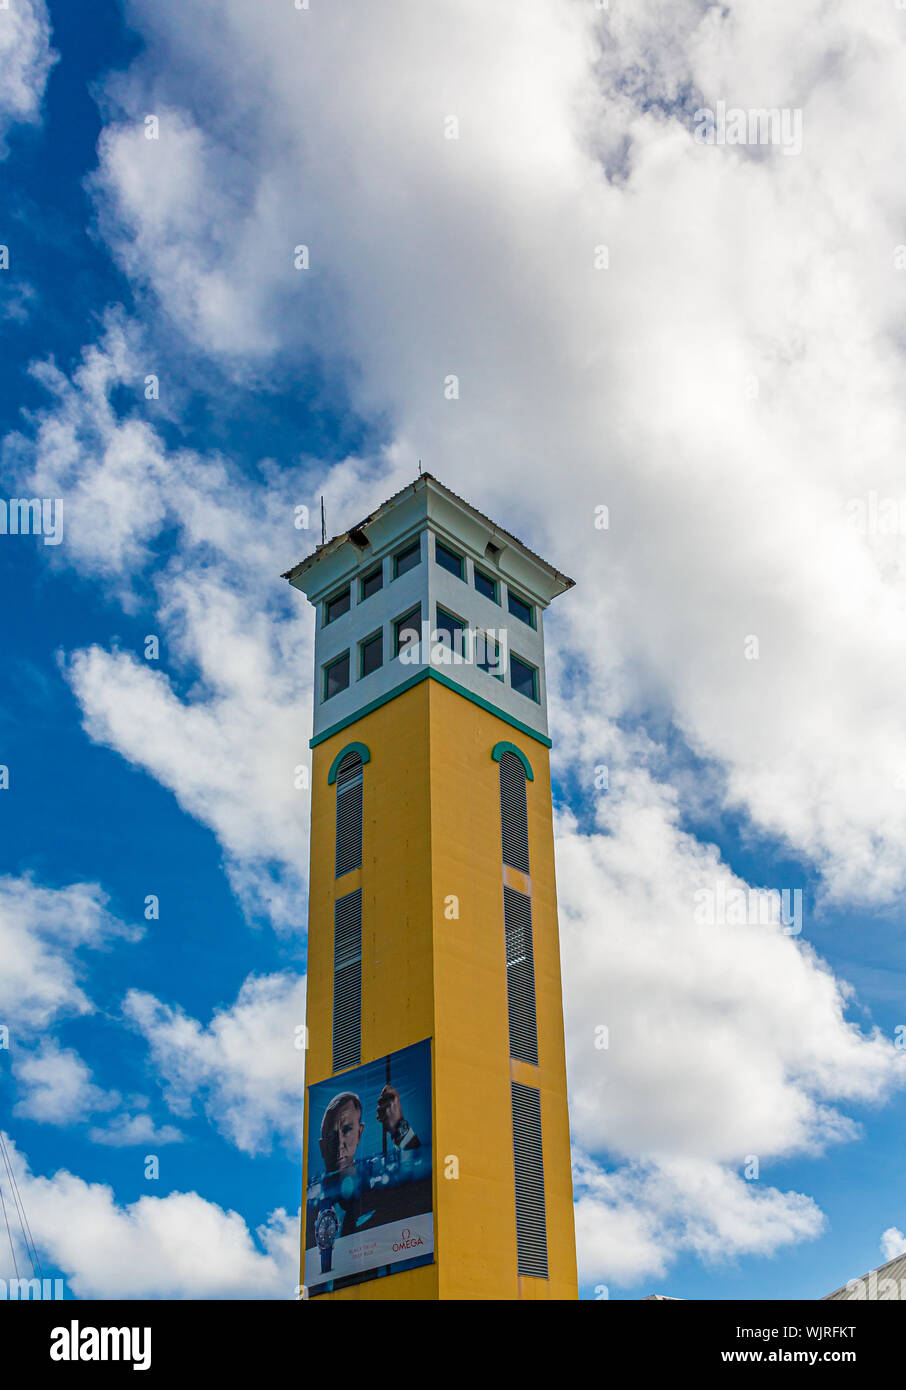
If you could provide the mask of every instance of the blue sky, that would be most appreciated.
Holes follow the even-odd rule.
[[[883,47],[870,44],[828,76],[827,53],[860,34],[858,8],[841,0],[823,37],[810,10],[792,36],[779,8],[742,4],[721,21],[685,0],[670,23],[535,1],[518,29],[499,6],[443,0],[451,42],[399,0],[382,27],[356,2],[329,16],[268,4],[255,28],[239,0],[212,0],[209,26],[191,26],[174,0],[95,4],[90,25],[67,4],[13,0],[2,47],[21,85],[1,116],[4,370],[0,375],[1,496],[63,496],[64,543],[2,535],[0,754],[11,784],[2,793],[0,1023],[10,1018],[10,1050],[0,1050],[0,1104],[41,1254],[78,1296],[292,1297],[300,1195],[301,1061],[290,1040],[304,1014],[307,800],[292,784],[310,735],[311,615],[279,576],[315,542],[294,518],[323,494],[337,531],[425,466],[580,581],[551,613],[547,633],[582,1296],[818,1297],[904,1247],[903,932],[902,536],[855,533],[845,507],[873,490],[898,496],[900,283],[889,268],[904,209],[831,113],[833,85],[861,93],[856,125],[898,90]],[[804,107],[803,153],[695,148],[687,108],[724,94],[742,104]],[[804,931],[695,924],[690,894],[720,884],[803,889]],[[612,250],[605,278],[588,269],[602,238]],[[451,411],[440,384],[456,371],[463,395]],[[614,1038],[605,1057],[588,1042],[603,1020]],[[292,268],[296,244],[311,243],[311,274]],[[740,1176],[747,1154],[762,1162],[757,1183]],[[442,134],[450,110],[460,113],[461,140]],[[160,117],[161,140],[145,140],[146,113]],[[145,1179],[145,1154],[159,1154],[160,1178]],[[593,526],[600,502],[612,509],[608,532]],[[606,796],[593,787],[599,764],[611,770]]]

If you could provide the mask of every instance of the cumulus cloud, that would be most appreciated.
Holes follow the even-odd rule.
[[[40,495],[65,498],[65,543],[59,560],[107,583],[128,610],[137,606],[136,576],[154,565],[155,630],[161,659],[95,646],[72,653],[66,669],[90,735],[170,787],[183,809],[213,829],[225,851],[227,873],[247,913],[297,931],[305,884],[307,797],[296,786],[296,767],[309,763],[311,620],[278,573],[311,544],[304,530],[295,529],[300,483],[270,475],[252,484],[219,456],[167,450],[158,431],[137,410],[118,414],[110,400],[117,388],[142,382],[141,333],[119,313],[109,315],[102,342],[87,349],[71,380],[48,361],[34,368],[53,401],[37,418],[34,437],[15,435],[6,440],[5,462]],[[165,531],[173,540],[174,552],[163,565],[155,557],[155,546]]]
[[[229,1141],[250,1154],[270,1151],[275,1133],[296,1149],[300,1142],[302,1076],[304,1051],[297,1048],[298,1029],[305,1019],[305,979],[289,971],[267,976],[248,976],[232,1006],[215,1012],[207,1026],[186,1014],[180,1007],[165,1004],[145,992],[131,990],[124,1001],[124,1016],[146,1039],[155,1073],[164,1084],[166,1101],[177,1115],[188,1116],[197,1097],[209,1119]]]
[[[563,813],[558,829],[558,870],[572,1131],[582,1153],[576,1170],[576,1214],[583,1275],[619,1284],[662,1275],[681,1252],[716,1261],[744,1253],[762,1254],[823,1231],[824,1218],[811,1198],[771,1186],[771,1163],[860,1137],[861,1129],[846,1112],[850,1104],[879,1104],[906,1079],[904,1055],[875,1028],[861,1029],[845,1018],[852,991],[778,913],[770,914],[720,859],[718,851],[680,830],[678,798],[639,770],[618,779],[599,804],[593,833],[583,833],[571,812]],[[736,894],[747,912],[742,922],[719,908]]]
[[[88,1014],[94,1007],[80,984],[82,970],[81,949],[100,949],[117,939],[138,940],[142,929],[124,924],[107,910],[108,897],[97,884],[78,883],[59,889],[40,886],[29,875],[0,877],[0,1014],[14,1036],[18,1029],[27,1036],[44,1028],[63,1016]]]
[[[188,1299],[293,1298],[298,1281],[298,1218],[279,1208],[253,1233],[239,1214],[206,1200],[194,1192],[174,1192],[163,1198],[144,1196],[128,1205],[118,1203],[110,1186],[87,1182],[63,1169],[46,1178],[33,1173],[8,1136],[6,1142],[38,1253],[62,1272],[73,1295],[83,1299]]]
[[[743,1255],[769,1255],[782,1246],[819,1236],[826,1222],[815,1202],[807,1196],[749,1182],[720,1165],[686,1158],[654,1164],[636,1163],[615,1172],[605,1172],[579,1152],[574,1163],[578,1254],[583,1277],[591,1282],[599,1278],[626,1285],[664,1276],[679,1254],[693,1254],[715,1264]]]
[[[97,192],[112,244],[133,274],[151,285],[168,315],[203,347],[249,359],[306,341],[355,361],[360,404],[385,410],[394,423],[393,483],[414,469],[413,441],[434,470],[559,559],[564,537],[580,588],[561,604],[565,632],[599,686],[620,670],[623,707],[662,705],[697,753],[714,761],[725,803],[814,862],[837,897],[889,902],[906,882],[906,746],[899,712],[906,657],[897,639],[904,557],[897,537],[859,532],[850,503],[899,492],[897,462],[905,441],[896,325],[903,295],[894,260],[905,210],[897,169],[903,31],[893,6],[867,17],[856,0],[799,7],[746,3],[724,11],[694,0],[644,13],[534,0],[514,26],[507,5],[447,2],[426,13],[412,0],[378,13],[352,2],[311,23],[297,11],[252,12],[239,0],[219,0],[217,39],[199,35],[181,5],[136,0],[132,10],[149,38],[148,54],[115,89],[116,115],[104,135]],[[795,159],[776,148],[702,145],[694,139],[695,109],[717,101],[801,109],[806,143]],[[223,99],[203,111],[186,110],[159,54],[173,50]],[[141,112],[161,109],[161,142],[143,140]],[[311,271],[292,271],[292,248],[310,245]],[[594,531],[597,504],[610,506],[610,530]],[[459,400],[443,398],[447,373],[460,377]],[[242,289],[230,298],[210,289],[220,280]],[[871,139],[876,177],[864,165],[865,138]],[[608,248],[609,270],[594,269],[598,247]],[[759,638],[758,660],[745,658],[748,636]],[[187,273],[172,273],[176,246]],[[340,54],[347,81],[333,81]]]
[[[416,457],[579,579],[551,620],[558,770],[580,809],[595,759],[612,763],[615,795],[589,834],[566,812],[559,846],[573,1119],[582,1148],[625,1163],[614,1175],[587,1160],[579,1205],[586,1261],[604,1277],[636,1278],[683,1250],[761,1252],[818,1233],[822,1218],[808,1198],[741,1180],[739,1163],[816,1152],[857,1134],[846,1103],[881,1101],[901,1079],[901,1061],[884,1037],[846,1021],[851,992],[808,947],[773,924],[705,927],[692,914],[696,889],[740,886],[714,849],[682,832],[684,802],[729,811],[819,874],[825,896],[838,902],[893,903],[906,885],[906,830],[902,534],[871,524],[870,498],[899,497],[904,432],[899,331],[904,283],[895,267],[906,211],[899,178],[903,31],[894,6],[866,13],[856,0],[677,5],[607,10],[536,0],[519,13],[494,0],[347,4],[317,15],[219,0],[203,32],[176,0],[134,0],[130,13],[148,41],[142,57],[112,84],[95,188],[101,229],[127,272],[192,342],[254,378],[274,355],[314,350],[351,364],[356,405],[392,422],[381,493],[413,474]],[[124,573],[172,517],[191,563],[170,563],[159,583],[161,619],[203,684],[188,700],[136,658],[90,649],[70,666],[90,732],[157,776],[215,832],[254,899],[267,892],[270,859],[294,861],[285,814],[293,799],[284,772],[256,770],[289,735],[277,712],[308,700],[279,685],[287,649],[307,672],[311,651],[273,618],[262,636],[260,592],[246,609],[231,582],[237,566],[260,581],[265,561],[240,514],[248,489],[224,502],[225,465],[185,456],[174,469],[145,423],[116,419],[108,406],[111,342],[69,383],[45,368],[58,405],[44,420],[30,477],[96,500],[77,511],[71,555],[88,571]],[[265,1143],[244,1048],[218,1081],[219,1033],[142,994],[129,1007],[158,1052],[177,1107],[197,1094],[241,1148]],[[717,101],[802,111],[803,152],[697,144],[694,111]],[[637,730],[649,714],[700,761],[703,785],[693,788],[667,747]],[[352,461],[336,472],[337,521],[357,519],[365,470]],[[160,140],[144,139],[146,111],[159,113]],[[310,270],[293,269],[296,244],[309,245]],[[598,1024],[610,1028],[610,1048],[593,1047]],[[459,399],[443,395],[448,374],[459,377]]]
[[[45,0],[13,0],[0,13],[0,69],[3,79],[0,89],[0,160],[8,153],[5,136],[15,123],[34,123],[38,118],[49,72],[57,58],[50,45],[51,29]]]
[[[160,1146],[183,1141],[185,1136],[172,1125],[155,1126],[151,1118],[147,1113],[142,1112],[137,1114],[124,1113],[116,1116],[104,1127],[94,1127],[89,1131],[89,1136],[93,1142],[112,1147],[126,1147],[136,1145],[149,1145]]]
[[[906,1235],[896,1227],[891,1226],[882,1233],[880,1244],[880,1248],[883,1259],[886,1262],[906,1253]]]
[[[13,1073],[18,1084],[19,1097],[14,1109],[14,1115],[40,1122],[61,1125],[72,1124],[86,1119],[90,1113],[116,1108],[121,1098],[116,1091],[107,1092],[93,1083],[91,1070],[81,1056],[71,1048],[61,1048],[54,1040],[46,1040],[36,1052],[28,1053],[13,1063]]]

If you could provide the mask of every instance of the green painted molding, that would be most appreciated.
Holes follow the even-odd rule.
[[[424,667],[412,677],[377,699],[364,706],[349,716],[310,739],[310,748],[314,748],[345,728],[349,727],[370,713],[393,700],[425,679],[434,679],[477,706],[489,712],[547,748],[552,746],[551,740],[494,705],[462,687],[449,677],[432,667]]]
[[[491,754],[493,760],[499,762],[504,753],[511,753],[519,760],[524,769],[528,781],[534,781],[534,775],[531,765],[525,754],[516,746],[510,742],[500,741],[494,747]]]
[[[334,785],[340,763],[350,753],[358,753],[363,765],[371,760],[370,750],[364,743],[354,742],[345,746],[335,757],[329,770],[327,780],[328,785]]]

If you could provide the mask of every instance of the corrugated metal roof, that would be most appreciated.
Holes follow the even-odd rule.
[[[376,518],[395,505],[408,493],[413,493],[429,481],[449,497],[462,505],[499,535],[525,552],[557,578],[569,590],[576,582],[558,570],[514,536],[477,509],[469,502],[448,488],[429,472],[423,472],[412,483],[408,484],[345,532],[321,544],[308,556],[280,577],[289,580],[304,572],[326,555],[336,549],[356,532],[359,532]]]
[[[836,1300],[857,1301],[906,1300],[906,1251],[885,1264],[854,1280],[824,1297],[821,1301]]]

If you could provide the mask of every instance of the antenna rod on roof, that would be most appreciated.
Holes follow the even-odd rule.
[[[321,509],[321,541],[322,545],[326,543],[326,523],[324,501],[323,495],[322,494],[320,499]]]
[[[418,464],[418,470],[420,477],[422,473],[422,463],[420,458],[419,457]]]

